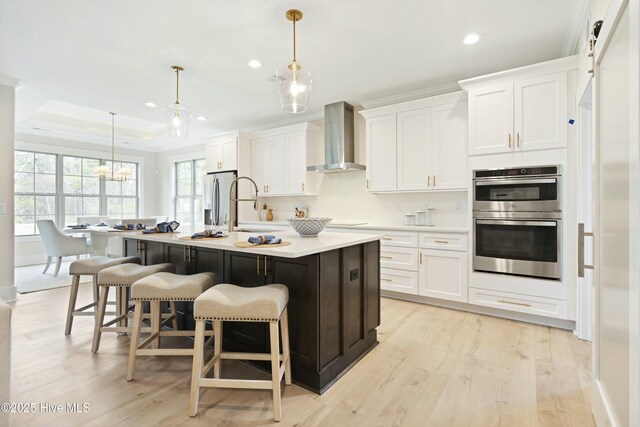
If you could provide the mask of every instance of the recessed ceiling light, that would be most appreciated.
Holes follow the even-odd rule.
[[[476,43],[482,38],[482,34],[472,33],[470,34],[468,34],[464,39],[464,43],[468,45],[471,45]]]
[[[196,119],[201,121],[205,121],[208,119],[204,116],[197,116]]]
[[[154,102],[150,101],[147,102],[146,101],[144,105],[151,108],[155,108],[157,106]]]
[[[261,62],[255,59],[253,59],[249,61],[248,65],[252,68],[256,69],[261,67]]]

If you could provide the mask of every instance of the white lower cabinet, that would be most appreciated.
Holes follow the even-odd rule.
[[[411,271],[383,268],[380,269],[381,289],[391,291],[410,294],[417,295],[418,291],[418,271]]]
[[[419,278],[418,295],[455,301],[467,302],[467,288],[468,280],[467,253],[459,251],[438,250],[430,249],[419,249]]]
[[[562,319],[566,319],[568,310],[567,301],[533,296],[523,295],[497,291],[474,288],[469,288],[469,302],[473,304],[536,315]]]
[[[381,268],[388,268],[408,270],[413,271],[417,271],[418,267],[418,248],[410,248],[381,245],[380,252],[380,264]]]

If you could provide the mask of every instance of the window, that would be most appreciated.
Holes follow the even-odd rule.
[[[53,154],[37,153],[22,151],[14,151],[14,182],[15,204],[15,235],[30,235],[37,234],[36,220],[45,219],[56,220],[56,188],[57,166],[57,155]]]
[[[100,181],[93,171],[101,164],[99,159],[84,158],[69,156],[63,156],[63,183],[64,205],[64,225],[77,224],[77,216],[100,216]]]
[[[105,181],[106,189],[106,207],[107,215],[111,218],[132,219],[138,217],[137,178],[137,164],[133,163],[119,162],[115,162],[114,170],[110,160],[105,163],[111,170],[117,171],[123,167],[129,170],[131,174],[126,181]]]
[[[206,174],[205,159],[196,159],[194,160],[185,161],[175,163],[175,174],[176,178],[175,185],[175,216],[177,221],[184,225],[202,225],[204,222],[204,208],[203,204],[204,186],[204,179]]]
[[[111,167],[111,162],[96,158],[90,158],[15,150],[14,157],[15,236],[38,234],[36,219],[51,219],[60,227],[77,223],[77,217],[82,216],[123,219],[138,217],[138,163],[115,162],[115,170],[125,167],[132,173],[125,182],[102,181],[95,174],[95,169],[102,164]]]

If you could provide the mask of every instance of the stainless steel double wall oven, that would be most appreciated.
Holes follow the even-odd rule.
[[[548,166],[484,170],[475,170],[473,178],[473,270],[479,271],[529,276],[548,279],[561,279],[561,233],[562,227],[561,188],[562,178],[560,165]]]

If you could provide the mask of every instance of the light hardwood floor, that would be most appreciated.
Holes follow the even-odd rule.
[[[282,423],[273,423],[270,391],[202,389],[198,417],[192,419],[187,416],[191,362],[187,357],[142,358],[137,362],[136,379],[130,383],[125,382],[129,337],[104,333],[99,353],[91,356],[92,317],[75,318],[72,336],[64,337],[64,320],[69,289],[61,288],[21,296],[13,311],[12,402],[65,404],[86,402],[91,406],[88,413],[54,413],[12,414],[11,426],[199,425],[400,426],[593,426],[591,411],[590,344],[576,339],[571,332],[435,307],[388,299],[382,300],[382,324],[379,329],[379,345],[323,395],[319,396],[294,385],[284,388]],[[232,361],[223,365],[223,377],[233,375],[267,379],[268,375],[244,364]],[[81,286],[79,303],[89,300],[91,291],[89,286]]]

